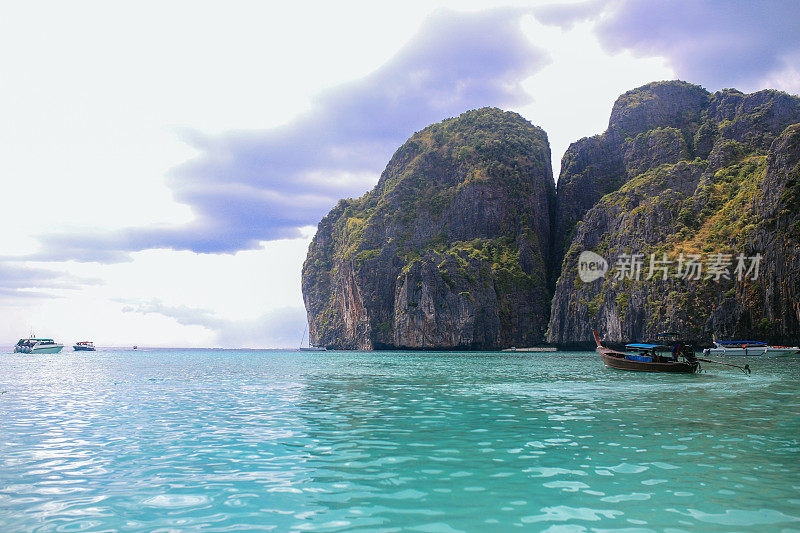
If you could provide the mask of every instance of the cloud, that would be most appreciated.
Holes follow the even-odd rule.
[[[680,78],[715,89],[735,87],[748,91],[764,88],[768,80],[795,79],[790,74],[800,58],[800,4],[795,0],[774,0],[767,2],[716,0],[705,1],[689,0],[677,0],[666,2],[654,2],[647,0],[622,0],[609,5],[597,28],[597,32],[603,45],[613,51],[628,49],[640,54],[666,57]],[[786,86],[777,88],[792,91],[800,91],[800,86]]]
[[[11,298],[19,299],[24,298],[50,298],[57,296],[51,290],[61,289],[76,290],[89,285],[96,285],[102,282],[95,279],[83,278],[66,273],[5,262],[0,262],[0,296],[6,299]]]
[[[475,13],[437,12],[396,56],[369,76],[321,93],[313,109],[284,126],[264,131],[242,131],[213,136],[184,131],[184,139],[201,153],[195,159],[174,170],[168,182],[178,202],[191,206],[196,220],[186,225],[133,229],[107,234],[52,234],[42,237],[43,251],[36,258],[49,260],[68,259],[107,262],[123,260],[127,252],[153,248],[167,248],[205,253],[229,253],[257,247],[261,241],[300,236],[300,228],[316,224],[341,197],[359,196],[372,186],[394,150],[418,129],[469,109],[488,105],[507,106],[524,103],[528,98],[520,83],[547,63],[547,54],[533,47],[523,33],[520,21],[527,11],[509,8]]]
[[[184,306],[167,306],[157,299],[146,302],[127,302],[122,311],[126,313],[157,314],[171,318],[181,325],[190,326],[200,326],[217,333],[217,343],[224,347],[294,347],[299,346],[304,329],[307,325],[306,311],[301,307],[289,307],[273,310],[255,319],[249,320],[231,320],[217,317],[212,311]]]
[[[585,0],[587,1],[565,4],[550,4],[542,6],[536,9],[535,14],[536,19],[545,24],[560,26],[568,29],[577,23],[593,19],[602,12],[604,4],[602,0]]]

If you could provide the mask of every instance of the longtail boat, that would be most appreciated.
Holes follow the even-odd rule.
[[[628,352],[617,351],[604,346],[601,342],[598,332],[594,331],[594,336],[597,346],[596,351],[600,354],[605,366],[616,369],[645,372],[696,373],[700,367],[698,360],[690,347],[680,344],[673,347],[663,345],[636,343],[626,345],[626,350],[632,350]]]

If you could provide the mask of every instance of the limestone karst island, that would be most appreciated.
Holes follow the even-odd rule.
[[[0,10],[0,199],[0,533],[508,533],[800,533],[800,0],[427,0],[419,2],[109,1],[4,2]]]
[[[476,109],[432,125],[413,135],[392,156],[374,189],[357,199],[344,199],[320,222],[302,271],[302,287],[313,344],[340,349],[497,349],[546,343],[575,347],[592,344],[592,330],[600,330],[610,341],[625,342],[654,338],[665,329],[693,342],[707,342],[714,335],[731,338],[763,338],[780,344],[798,338],[800,325],[800,98],[779,91],[765,90],[750,94],[731,89],[711,93],[689,82],[654,82],[627,92],[616,100],[605,133],[573,142],[564,156],[556,188],[553,178],[547,134],[517,114],[494,108]],[[578,258],[587,249],[609,259],[636,254],[644,258],[637,276],[608,275],[589,284],[580,281]],[[708,257],[726,261],[729,268],[684,277],[669,271],[648,272],[650,259]],[[755,256],[760,261],[758,273],[752,269]]]

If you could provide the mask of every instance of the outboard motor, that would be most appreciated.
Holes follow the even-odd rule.
[[[697,358],[694,351],[690,346],[686,345],[681,345],[681,353],[686,361],[690,363],[697,363]]]

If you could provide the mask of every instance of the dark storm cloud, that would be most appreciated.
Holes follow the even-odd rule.
[[[153,248],[168,248],[207,253],[229,253],[258,246],[259,241],[300,236],[299,227],[315,225],[341,197],[359,196],[372,186],[395,149],[410,135],[431,123],[485,105],[506,106],[522,103],[528,98],[519,83],[548,62],[543,52],[533,48],[519,27],[524,10],[505,9],[476,13],[440,12],[429,19],[412,41],[380,69],[362,79],[329,90],[320,95],[313,110],[284,126],[264,131],[244,131],[211,136],[188,132],[184,139],[201,153],[198,157],[173,171],[169,184],[177,201],[191,206],[197,220],[184,226],[146,228],[101,235],[45,235],[42,248],[51,252],[36,257],[51,260],[66,258],[84,261],[114,261],[124,259],[127,252]]]
[[[774,0],[763,2],[747,0],[677,0],[653,2],[648,0],[625,0],[607,5],[607,10],[600,22],[597,31],[602,43],[612,51],[629,49],[641,55],[665,56],[679,77],[715,90],[727,87],[736,87],[747,91],[762,88],[760,84],[766,76],[800,63],[800,3],[796,0]]]

